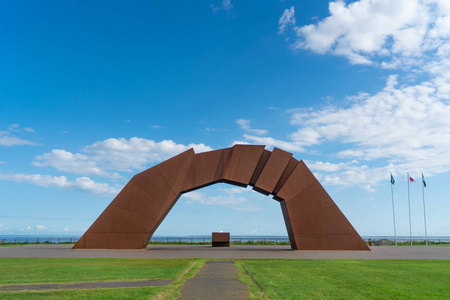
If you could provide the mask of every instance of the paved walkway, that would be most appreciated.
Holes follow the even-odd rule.
[[[434,247],[416,246],[412,247],[408,246],[377,246],[371,247],[371,251],[301,251],[291,250],[289,246],[233,246],[229,248],[212,248],[211,246],[199,245],[149,245],[146,249],[134,250],[101,250],[83,249],[71,250],[72,245],[62,244],[58,245],[46,244],[34,245],[11,247],[0,247],[0,257],[36,257],[59,258],[86,258],[90,257],[133,258],[196,258],[219,259],[450,259],[450,246]]]
[[[150,281],[137,281],[115,282],[87,282],[83,283],[61,284],[41,284],[19,285],[14,285],[0,286],[0,291],[27,291],[32,290],[34,291],[51,290],[91,289],[110,288],[142,287],[153,286],[164,286],[170,284],[173,280],[164,280]]]
[[[233,261],[208,261],[194,278],[188,279],[182,289],[180,300],[214,299],[221,300],[231,299],[236,300],[249,300],[248,286],[240,281],[237,274],[237,269]]]

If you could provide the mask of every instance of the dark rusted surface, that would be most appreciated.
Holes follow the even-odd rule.
[[[281,150],[275,147],[257,180],[254,186],[254,189],[263,193],[267,195],[271,194],[275,188],[277,183],[287,166],[292,156],[292,154],[288,152]]]
[[[314,176],[302,161],[300,161],[276,196],[284,200],[284,216],[290,241],[295,243],[295,249],[304,250],[370,250],[366,244]]]
[[[224,172],[223,179],[227,181],[245,185],[249,184],[253,174],[264,151],[264,146],[244,145],[234,145],[233,148],[230,159],[226,167]]]
[[[272,152],[267,150],[264,150],[263,154],[262,154],[253,174],[249,184],[253,186],[254,186],[267,162]]]
[[[292,248],[306,250],[370,250],[362,239],[304,163],[293,158],[292,154],[276,148],[272,151],[265,150],[264,146],[246,145],[236,145],[230,148],[195,154],[192,149],[184,152],[134,176],[80,239],[73,248],[122,249],[139,249],[145,247],[153,234],[177,201],[181,194],[219,182],[224,182],[244,187],[250,184],[258,191],[266,195],[273,194],[275,200],[280,201],[282,211]],[[217,239],[216,243],[227,243]],[[215,237],[213,232],[213,245]]]
[[[290,176],[299,163],[299,161],[292,157],[291,158],[288,164],[276,185],[273,191],[274,196],[275,195],[274,199],[277,200],[276,197],[277,194],[286,181]],[[281,200],[282,199],[278,200],[281,201]]]
[[[213,232],[212,235],[212,247],[229,247],[230,245],[230,236],[229,232]]]

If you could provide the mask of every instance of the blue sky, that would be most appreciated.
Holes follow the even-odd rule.
[[[361,235],[393,235],[390,172],[395,176],[394,194],[398,235],[409,235],[406,171],[419,182],[411,185],[412,235],[424,235],[422,195],[420,176],[424,173],[427,183],[426,194],[428,235],[450,235],[450,186],[450,5],[446,0],[274,1],[212,1],[159,3],[147,1],[125,3],[106,1],[27,1],[2,3],[0,14],[0,234],[53,235],[61,234],[80,235],[86,230],[133,175],[191,147],[197,152],[228,147],[238,143],[262,144],[292,152],[297,159],[303,159]],[[232,235],[287,235],[278,202],[248,189],[219,184],[183,195],[154,235],[197,235],[219,230],[230,231]]]

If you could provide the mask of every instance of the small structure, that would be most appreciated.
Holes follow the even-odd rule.
[[[213,232],[212,235],[212,247],[230,247],[230,233],[228,232]]]

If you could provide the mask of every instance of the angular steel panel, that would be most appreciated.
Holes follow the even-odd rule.
[[[306,166],[303,161],[300,161],[295,168],[285,183],[281,188],[277,194],[277,197],[287,200],[292,198],[310,185],[317,181],[314,176]]]
[[[296,241],[295,238],[291,223],[290,221],[288,212],[285,201],[283,199],[280,203],[281,208],[287,231],[290,243],[292,249],[297,249]]]
[[[262,154],[258,163],[253,174],[249,184],[253,186],[254,186],[264,168],[272,152],[268,150],[264,150],[263,154]]]
[[[346,233],[344,234],[352,233],[356,233],[352,226],[349,226],[350,224],[336,205],[334,205],[305,213],[299,214],[294,217],[290,217],[291,223],[295,232],[306,233],[304,234],[323,233],[330,233],[337,234]]]
[[[357,233],[342,234],[326,233],[303,234],[295,234],[295,238],[297,242],[297,250],[366,250],[370,250],[364,241],[360,237]]]
[[[318,210],[327,207],[336,205],[328,194],[323,188],[317,180],[316,182],[310,185],[297,195],[290,199],[286,200],[286,204],[287,208],[290,213],[291,218],[301,214],[309,213],[309,212]]]
[[[155,166],[171,188],[174,194],[178,194],[181,192],[183,184],[186,178],[186,174],[191,166],[194,159],[195,153],[193,149],[190,149],[178,155]]]
[[[291,158],[288,164],[276,185],[276,186],[273,191],[273,194],[276,195],[285,183],[292,173],[299,163],[299,161],[292,157]],[[274,199],[279,201],[281,200],[276,198],[278,197],[274,197]]]
[[[196,154],[193,159],[193,162],[188,171],[187,178],[184,183],[181,190],[183,192],[189,191],[209,185],[215,182],[216,178],[216,173],[219,166],[223,152],[223,150],[216,150],[212,151],[206,152]]]
[[[285,222],[292,230],[295,241],[296,249],[311,250],[349,249],[348,242],[349,239],[354,239],[351,244],[357,246],[352,250],[370,250],[362,239],[325,190],[301,160],[276,196],[284,199],[282,209],[285,209]],[[344,236],[341,238],[335,238],[338,236]],[[330,240],[325,241],[326,238],[330,238]]]
[[[181,193],[184,193],[195,189],[194,176],[194,166],[195,156],[194,158],[190,164],[189,167],[186,172],[186,176],[181,189]]]
[[[120,192],[113,201],[111,205],[117,206],[129,211],[140,214],[152,219],[157,219],[158,215],[160,212],[162,205],[159,201],[155,200],[151,194],[145,192],[139,187],[134,184],[132,179]]]
[[[223,180],[223,176],[227,165],[228,165],[230,158],[231,158],[232,148],[225,148],[224,150],[223,148],[221,155],[214,179],[214,181],[219,181]]]
[[[277,148],[274,148],[258,179],[257,180],[254,187],[255,190],[261,190],[267,192],[268,194],[272,193],[281,176],[286,168],[292,156],[292,154]]]
[[[150,231],[152,227],[156,220],[148,218],[142,215],[125,210],[115,206],[111,205],[108,207],[109,211],[108,217],[109,219],[109,225],[108,232],[117,233],[125,233],[129,232],[134,233],[146,233]]]
[[[224,174],[223,179],[229,181],[244,185],[248,185],[264,150],[264,146],[248,145],[234,145],[232,148],[231,158],[225,170]]]
[[[153,196],[151,197],[162,204],[164,203],[170,192],[172,192],[172,188],[167,182],[156,167],[154,167],[147,170],[136,175],[132,179],[133,183],[141,189],[146,193]]]

